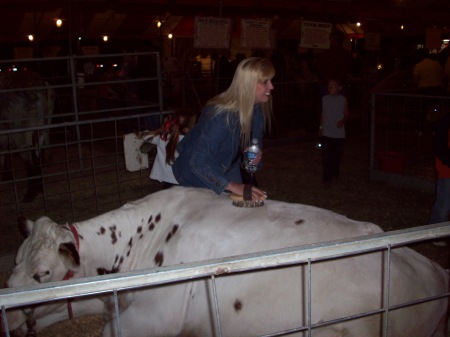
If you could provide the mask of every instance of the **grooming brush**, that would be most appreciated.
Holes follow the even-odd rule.
[[[256,200],[244,200],[243,196],[238,195],[231,192],[230,197],[232,200],[232,204],[237,207],[244,208],[251,208],[260,207],[264,205],[264,203],[265,197],[264,199]]]
[[[244,188],[244,194],[243,196],[235,194],[236,193],[230,193],[230,198],[232,201],[232,205],[242,208],[251,208],[260,207],[264,205],[264,200],[268,197],[264,196],[262,199],[256,200],[252,200],[252,196],[251,189],[252,185],[248,184],[246,184]]]

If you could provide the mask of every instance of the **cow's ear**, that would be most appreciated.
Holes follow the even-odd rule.
[[[21,217],[18,217],[18,227],[19,231],[23,238],[26,238],[31,235],[32,230],[34,222],[30,220],[23,216],[19,216]]]
[[[80,264],[80,258],[77,250],[75,245],[71,242],[67,242],[65,243],[61,243],[59,247],[59,251],[66,259],[71,265],[78,268]]]

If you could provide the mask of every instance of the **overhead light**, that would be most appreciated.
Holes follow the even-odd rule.
[[[106,35],[104,36],[102,37],[104,38],[102,38],[104,42],[107,42],[108,40],[108,36]]]
[[[34,39],[34,37],[31,33],[29,36],[28,34],[28,39],[29,41],[33,41]]]
[[[360,27],[361,25],[362,24],[358,21],[356,24],[356,26]]]
[[[160,28],[162,24],[162,22],[161,21],[157,21],[157,27]]]
[[[173,36],[170,32],[170,34],[168,34],[168,38],[171,39],[173,38]]]
[[[56,25],[57,27],[61,27],[63,22],[62,21],[61,19],[57,19],[56,21]]]

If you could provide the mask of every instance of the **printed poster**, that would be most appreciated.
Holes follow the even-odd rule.
[[[300,46],[304,48],[314,48],[329,49],[330,45],[329,36],[332,30],[332,23],[320,22],[303,21],[301,31],[301,39]]]
[[[259,19],[241,19],[241,47],[251,49],[272,49],[271,38],[271,23],[269,20]]]
[[[196,17],[195,22],[194,45],[195,48],[228,49],[230,48],[230,36],[231,20],[228,18],[204,17]]]

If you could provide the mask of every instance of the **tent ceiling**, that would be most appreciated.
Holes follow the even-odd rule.
[[[98,38],[101,34],[123,39],[150,39],[171,32],[184,16],[210,16],[268,18],[273,19],[280,36],[290,37],[286,29],[297,32],[288,22],[297,22],[301,19],[339,23],[353,22],[359,20],[370,25],[371,29],[389,34],[391,27],[397,29],[401,23],[410,28],[411,33],[424,33],[426,28],[433,27],[446,28],[450,11],[450,0],[276,0],[104,0],[1,0],[0,5],[0,42],[23,42],[28,34],[34,34],[38,40],[60,40],[81,35],[90,38]],[[64,23],[63,28],[56,28],[55,18],[62,18]],[[164,22],[162,31],[156,27],[156,22],[160,19]]]

